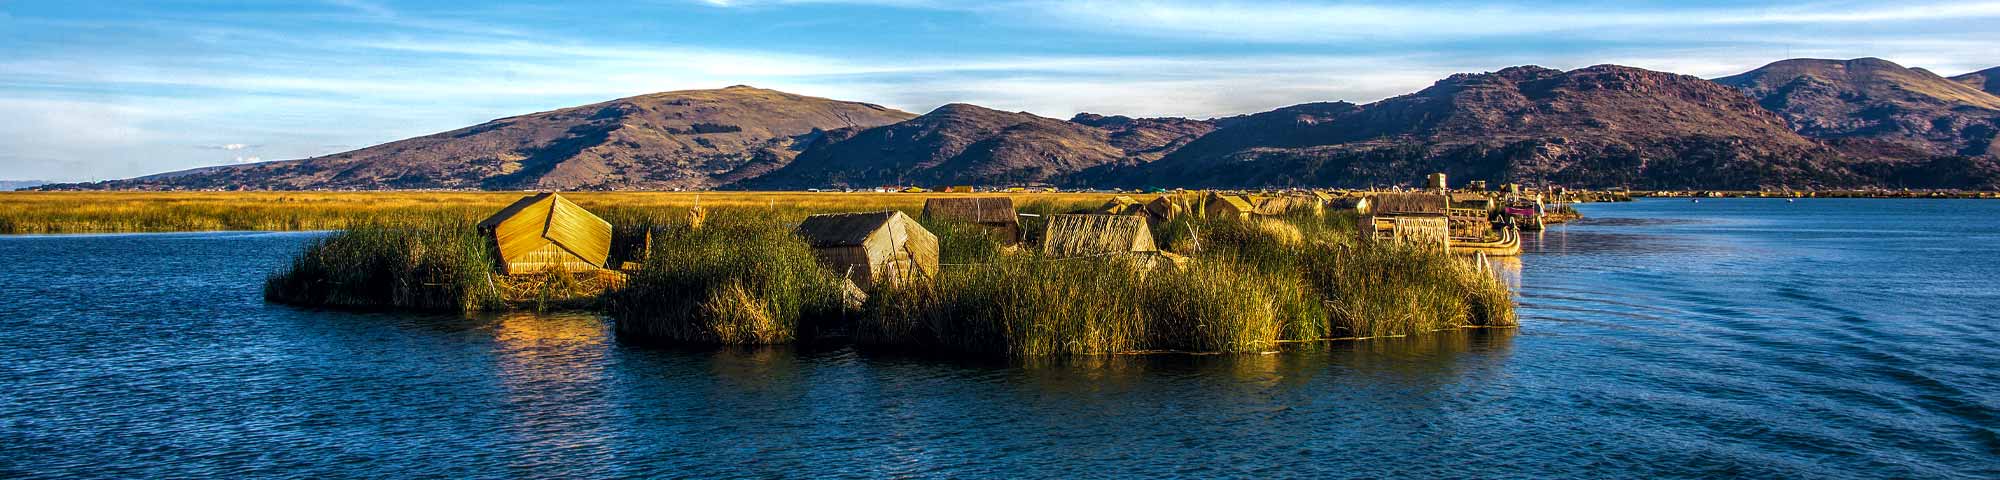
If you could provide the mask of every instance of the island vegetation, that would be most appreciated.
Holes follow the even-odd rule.
[[[530,277],[542,290],[523,296],[518,279],[496,274],[491,251],[461,207],[365,219],[309,244],[297,259],[270,277],[265,294],[273,301],[303,305],[455,311],[518,308],[587,308],[605,312],[621,335],[642,339],[705,344],[772,344],[849,341],[872,348],[1017,357],[1166,352],[1263,352],[1285,343],[1412,335],[1445,329],[1514,326],[1513,302],[1508,287],[1470,262],[1430,249],[1392,244],[1357,245],[1354,213],[1299,210],[1250,218],[1184,216],[1150,225],[1162,249],[1186,257],[1177,265],[1142,256],[1059,257],[1021,246],[975,225],[927,218],[922,225],[938,236],[941,270],[925,281],[885,282],[859,291],[815,259],[812,248],[792,230],[808,215],[830,211],[893,208],[915,213],[923,195],[865,195],[877,204],[755,201],[755,197],[704,194],[700,228],[690,222],[689,206],[613,204],[586,194],[577,196],[621,232],[650,232],[643,254],[626,249],[610,262],[628,265],[614,286],[556,271]],[[1094,211],[1102,202],[1080,196],[1021,196],[1025,232],[1039,232],[1036,222],[1056,213]]]

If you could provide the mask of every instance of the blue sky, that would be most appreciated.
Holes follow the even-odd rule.
[[[483,122],[489,119],[660,91],[746,84],[826,97],[872,102],[921,113],[943,103],[966,102],[1066,119],[1077,112],[1205,117],[1254,112],[1309,101],[1371,101],[1419,89],[1446,75],[1530,64],[1566,69],[1611,62],[1706,77],[1732,74],[1787,57],[1846,58],[1876,56],[1950,76],[2000,64],[2000,2],[1933,1],[1869,2],[1336,2],[1124,1],[736,0],[573,3],[331,1],[327,2],[0,2],[0,179],[101,180],[211,165],[322,155]]]

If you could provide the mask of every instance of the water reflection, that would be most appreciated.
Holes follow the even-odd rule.
[[[607,368],[608,333],[604,322],[595,315],[577,313],[557,314],[511,313],[478,318],[490,325],[494,346],[495,373],[505,396],[503,407],[507,420],[506,429],[517,448],[537,454],[511,458],[513,468],[531,471],[588,474],[591,470],[579,470],[579,465],[607,465],[613,454],[609,440],[618,433],[611,428],[613,411],[606,394],[612,383]]]

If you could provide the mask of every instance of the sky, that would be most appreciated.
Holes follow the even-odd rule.
[[[1745,71],[1779,59],[1877,57],[1951,76],[2000,64],[2000,1],[1799,2],[1379,2],[1143,0],[1126,1],[722,0],[532,3],[501,1],[149,2],[0,0],[0,180],[98,181],[206,166],[325,155],[511,116],[647,93],[743,84],[823,97],[874,103],[919,113],[956,101],[1065,119],[1079,112],[1204,118],[1249,113],[1310,101],[1370,102],[1424,88],[1443,76],[1530,64],[1566,69],[1611,63],[1713,78]]]

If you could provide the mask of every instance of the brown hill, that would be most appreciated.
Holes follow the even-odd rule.
[[[91,188],[411,189],[422,188],[541,189],[651,189],[706,188],[750,177],[788,163],[800,147],[824,130],[884,125],[908,119],[915,115],[870,104],[839,101],[742,86],[721,89],[665,92],[490,121],[479,125],[316,158],[208,168],[87,185]]]
[[[1753,188],[1760,185],[1809,185],[1862,183],[1830,150],[1791,131],[1782,120],[1736,91],[1699,78],[1603,64],[1567,72],[1531,66],[1510,68],[1491,73],[1454,75],[1418,92],[1362,106],[1343,103],[1306,104],[1224,121],[1224,127],[1143,168],[1120,183],[1215,186],[1366,185],[1408,184],[1427,172],[1444,171],[1456,178],[1544,182],[1583,186]]]
[[[2000,67],[1994,67],[1983,70],[1952,77],[1949,79],[1990,94],[2000,95]]]
[[[1138,119],[1081,114],[1078,121],[1064,121],[1021,112],[1004,112],[966,104],[948,104],[909,121],[867,129],[845,129],[828,133],[785,167],[738,185],[747,188],[797,188],[823,186],[926,185],[965,184],[996,185],[1048,182],[1089,168],[1123,162],[1143,162],[1155,159],[1213,128],[1205,122],[1180,119]]]
[[[1783,116],[1797,132],[1810,137],[1828,139],[1848,154],[1868,158],[1904,158],[1912,154],[1980,156],[1993,154],[1992,144],[2000,133],[2000,98],[1964,83],[1952,81],[1921,69],[1906,68],[1889,61],[1873,58],[1846,60],[1798,59],[1780,61],[1742,74],[1716,79],[1718,83],[1741,89],[1765,107]]]

